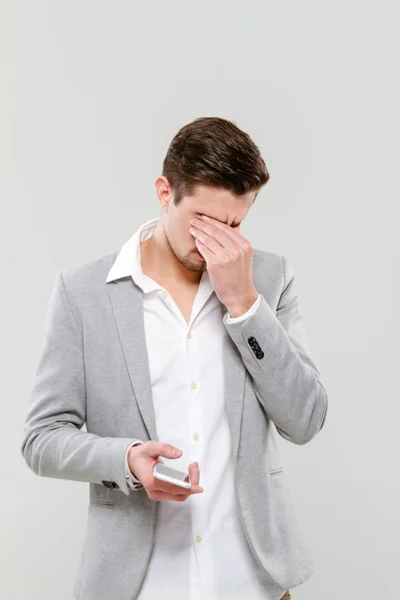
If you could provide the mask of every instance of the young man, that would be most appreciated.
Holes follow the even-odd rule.
[[[255,143],[232,122],[219,118],[200,118],[182,128],[172,141],[155,184],[162,215],[143,224],[120,250],[57,274],[46,317],[45,338],[25,426],[22,453],[28,465],[37,475],[89,482],[88,527],[73,595],[79,600],[153,600],[157,597],[178,600],[275,600],[291,597],[289,589],[309,579],[314,567],[292,504],[276,434],[295,444],[306,444],[322,429],[327,411],[327,394],[309,350],[292,268],[284,255],[254,249],[239,229],[269,174]],[[160,462],[190,474],[190,490],[154,478],[153,466]]]

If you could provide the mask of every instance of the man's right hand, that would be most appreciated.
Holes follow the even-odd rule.
[[[131,447],[128,453],[128,464],[131,471],[137,479],[139,479],[146,490],[148,495],[151,500],[171,500],[182,502],[186,500],[191,494],[204,492],[203,488],[199,486],[199,467],[197,462],[194,462],[189,465],[189,477],[191,484],[191,489],[186,489],[176,485],[158,480],[153,475],[153,467],[158,463],[163,463],[159,456],[172,459],[181,457],[182,451],[169,444],[158,442],[151,440]]]

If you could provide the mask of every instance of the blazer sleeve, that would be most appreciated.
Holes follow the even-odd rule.
[[[102,437],[92,433],[81,431],[86,419],[86,392],[83,356],[83,337],[69,302],[61,271],[56,276],[45,318],[45,333],[29,407],[25,420],[21,452],[27,464],[34,473],[40,476],[95,483],[121,490],[125,495],[129,494],[125,469],[125,457],[127,449],[134,440],[129,438]]]
[[[243,322],[224,322],[229,334],[239,350],[245,365],[253,380],[255,392],[266,413],[275,425],[277,430],[282,437],[296,444],[304,444],[310,441],[321,429],[325,421],[328,404],[327,392],[322,382],[318,368],[311,356],[297,291],[295,274],[291,265],[285,256],[282,256],[283,286],[276,312],[271,308],[263,296],[262,300],[255,313]]]

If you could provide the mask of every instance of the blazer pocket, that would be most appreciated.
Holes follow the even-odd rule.
[[[94,499],[90,501],[91,506],[92,505],[99,506],[112,509],[115,509],[115,502],[108,501],[106,500]]]
[[[110,488],[107,488],[102,485],[98,484],[92,484],[90,488],[90,497],[89,501],[92,505],[105,507],[108,508],[115,508],[115,498],[114,494],[115,490]]]

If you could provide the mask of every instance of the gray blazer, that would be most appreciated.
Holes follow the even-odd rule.
[[[21,452],[30,469],[39,476],[89,482],[88,520],[85,539],[73,595],[79,600],[132,600],[137,597],[153,546],[155,522],[159,502],[150,500],[145,489],[130,491],[125,480],[124,457],[127,448],[133,438],[158,440],[153,407],[144,328],[142,293],[130,276],[106,284],[106,277],[120,250],[89,262],[57,273],[46,315],[44,339],[26,420]],[[224,341],[225,399],[231,436],[236,491],[244,531],[252,553],[268,577],[285,590],[301,584],[313,574],[314,566],[296,515],[277,442],[277,433],[294,444],[306,444],[322,429],[327,413],[327,394],[309,350],[292,268],[284,255],[253,249],[253,276],[256,289],[262,296],[262,302],[254,315],[242,322],[226,324]],[[221,318],[227,310],[221,303]]]

